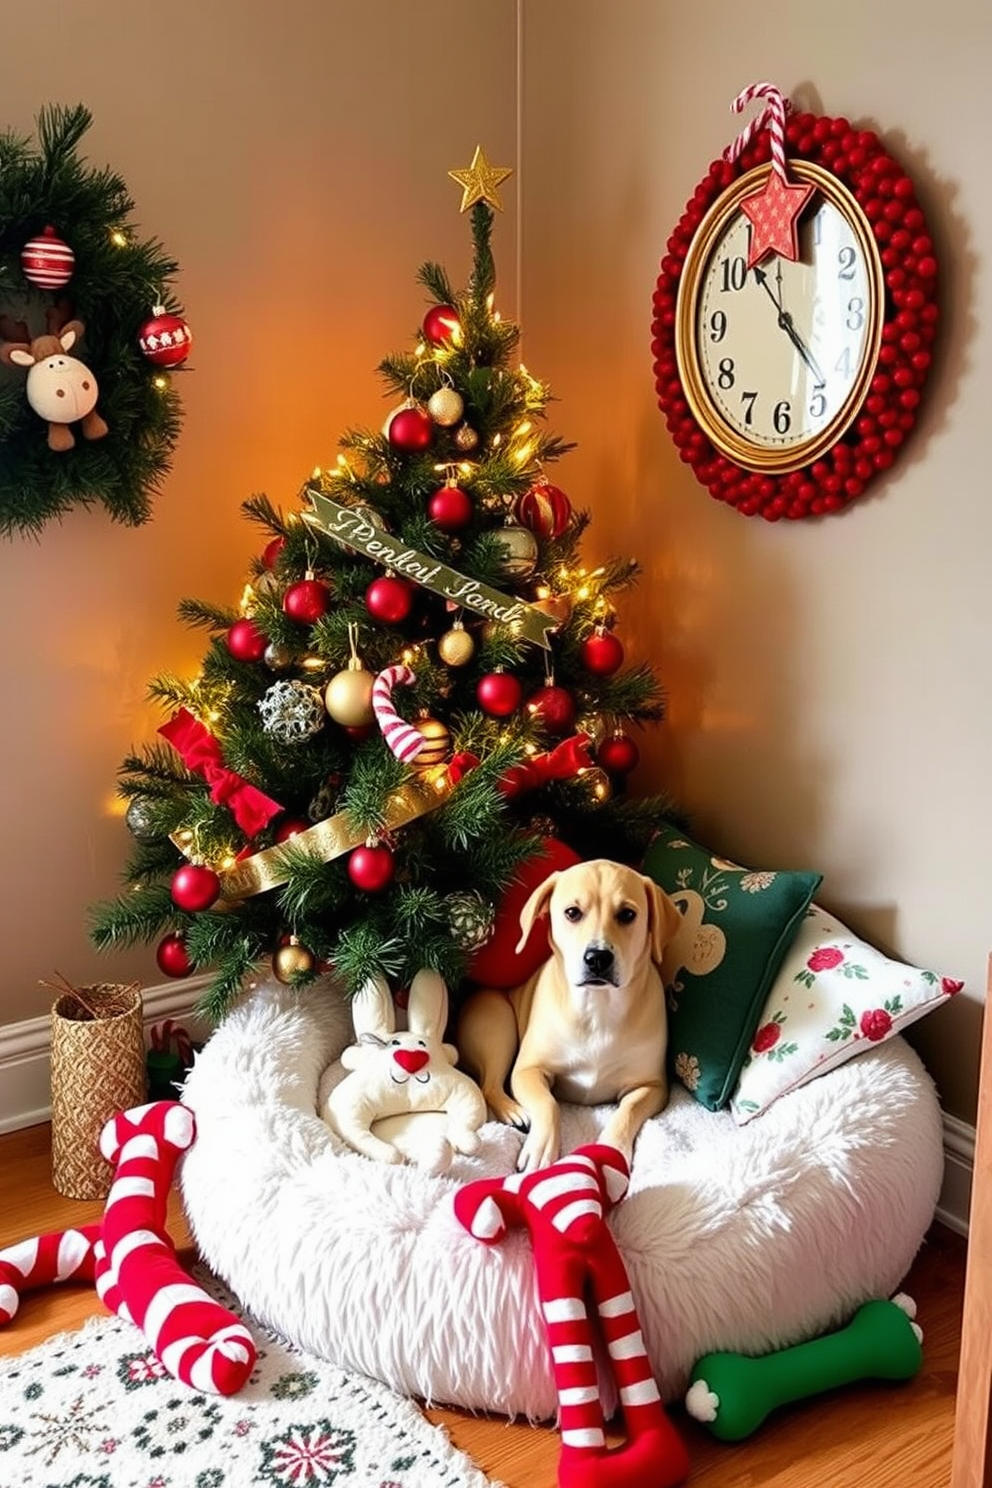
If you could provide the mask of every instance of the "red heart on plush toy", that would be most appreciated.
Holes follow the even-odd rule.
[[[429,1060],[430,1056],[426,1050],[410,1050],[398,1049],[393,1056],[395,1062],[407,1073],[411,1075],[416,1074]]]
[[[517,952],[516,947],[521,934],[520,919],[521,911],[532,893],[550,874],[572,866],[581,860],[578,854],[557,839],[544,838],[540,851],[521,864],[497,908],[493,931],[486,943],[475,952],[468,964],[468,975],[478,984],[506,991],[523,983],[540,968],[550,954],[547,919],[543,917],[537,920],[522,950]]]

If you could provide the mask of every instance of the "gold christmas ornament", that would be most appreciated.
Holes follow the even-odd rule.
[[[585,733],[589,738],[591,748],[595,751],[603,742],[607,735],[607,721],[604,715],[597,713],[589,713],[581,716],[577,719],[575,727],[577,733]]]
[[[460,621],[456,621],[452,628],[440,636],[438,643],[438,653],[442,661],[449,666],[458,667],[466,664],[475,653],[475,643],[473,638]]]
[[[462,424],[455,433],[454,440],[457,447],[463,452],[469,452],[475,449],[479,442],[479,436],[476,430],[467,424]]]
[[[512,169],[490,165],[481,146],[477,146],[469,168],[449,170],[448,175],[463,188],[460,212],[466,212],[478,202],[484,201],[498,210],[503,210],[497,188],[513,174]]]
[[[583,786],[591,799],[599,803],[604,803],[609,800],[612,794],[612,784],[606,772],[597,767],[580,771],[579,777]]]
[[[293,936],[287,944],[278,948],[273,957],[273,971],[278,980],[285,984],[290,983],[294,977],[312,972],[315,965],[315,959],[312,953]]]
[[[441,763],[447,758],[451,743],[450,734],[446,725],[438,720],[429,717],[415,721],[413,725],[426,741],[414,760],[415,768],[423,768],[435,766]]]
[[[462,397],[452,386],[442,386],[428,400],[427,409],[432,421],[442,427],[451,427],[458,423],[464,413],[464,403]]]
[[[494,536],[502,550],[501,562],[506,575],[514,579],[528,578],[534,571],[538,558],[538,545],[534,534],[528,529],[516,524],[510,524],[495,532]]]
[[[343,727],[363,727],[376,721],[372,703],[372,690],[376,676],[366,670],[357,650],[358,626],[350,622],[348,629],[350,649],[351,654],[346,669],[338,673],[328,682],[324,692],[324,705],[329,716]]]
[[[293,653],[290,647],[278,642],[270,642],[265,650],[263,658],[265,664],[271,671],[283,671],[290,667],[293,661]]]

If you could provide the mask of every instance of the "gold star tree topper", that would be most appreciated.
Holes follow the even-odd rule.
[[[490,165],[481,146],[477,146],[470,165],[467,169],[448,171],[449,176],[462,186],[463,193],[460,211],[464,212],[480,201],[485,201],[498,210],[503,210],[497,189],[512,173],[512,169]]]

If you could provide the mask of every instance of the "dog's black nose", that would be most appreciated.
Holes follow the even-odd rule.
[[[589,946],[584,953],[583,961],[587,969],[595,976],[601,976],[608,972],[612,966],[614,959],[613,951],[605,947]]]

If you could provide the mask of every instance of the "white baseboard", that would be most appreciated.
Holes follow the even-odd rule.
[[[51,1115],[50,1064],[50,1017],[44,1016],[0,1026],[0,1134],[49,1121]],[[210,982],[208,975],[141,989],[145,1029],[166,1019],[180,1020],[192,1036],[200,1036],[203,1030],[196,1026],[193,1010],[201,991]]]
[[[50,1119],[50,1021],[46,1016],[0,1027],[0,1134],[39,1124]],[[943,1117],[945,1166],[944,1180],[936,1212],[937,1218],[958,1234],[967,1236],[975,1144],[975,1128],[951,1115]],[[199,994],[210,978],[206,976],[142,989],[145,1028],[168,1018],[183,1022],[195,1037],[207,1031],[196,1027],[193,1010]]]

